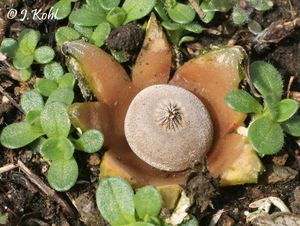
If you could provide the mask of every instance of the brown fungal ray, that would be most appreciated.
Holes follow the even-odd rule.
[[[240,82],[243,76],[240,66],[243,58],[243,51],[240,50],[240,47],[231,47],[212,51],[198,57],[186,63],[180,68],[176,72],[170,84],[181,86],[191,91],[203,101],[209,111],[214,123],[215,135],[213,146],[208,155],[208,168],[213,177],[221,177],[221,184],[226,185],[254,182],[262,168],[259,159],[245,140],[245,137],[233,133],[238,127],[242,125],[246,117],[246,114],[233,111],[226,104],[224,100],[225,95],[232,90],[238,88]],[[248,160],[250,167],[240,168],[234,169],[242,172],[239,174],[233,172],[228,176],[229,171],[233,171],[232,166],[239,162],[247,162]]]
[[[237,112],[229,108],[226,104],[224,100],[225,95],[232,90],[237,88],[243,76],[240,72],[240,66],[243,58],[243,54],[238,47],[233,47],[231,48],[225,48],[209,52],[189,61],[179,68],[170,82],[170,84],[181,86],[191,91],[204,103],[213,119],[214,122],[215,136],[223,137],[227,133],[234,131],[237,127],[241,125],[246,117],[246,114]]]
[[[153,37],[153,34],[159,34],[159,37],[148,39],[147,44],[150,48],[143,48],[139,59],[148,63],[137,66],[133,69],[141,74],[133,73],[136,83],[132,83],[121,65],[111,59],[111,57],[102,50],[90,44],[79,41],[68,42],[64,44],[64,52],[77,60],[81,73],[88,82],[100,103],[97,105],[92,106],[88,103],[84,105],[71,106],[68,113],[74,116],[71,119],[73,124],[83,129],[103,128],[104,137],[106,141],[105,144],[108,150],[104,155],[101,165],[101,177],[117,175],[121,176],[128,175],[128,180],[139,186],[150,184],[159,186],[185,184],[186,172],[180,173],[173,173],[161,171],[152,167],[137,157],[129,147],[124,134],[124,121],[129,105],[139,90],[154,82],[167,83],[171,65],[171,51],[166,38],[153,15],[152,16],[146,32],[146,37]],[[159,54],[159,63],[154,55],[152,47],[155,47],[156,54]],[[108,113],[104,119],[97,119]],[[147,65],[159,65],[153,68]],[[101,113],[101,109],[105,109],[105,114]],[[144,66],[148,69],[143,70]],[[167,59],[163,61],[160,59]],[[100,112],[96,109],[99,108]]]
[[[154,15],[152,14],[148,23],[146,34],[142,49],[139,54],[135,64],[132,70],[132,79],[134,84],[140,89],[142,89],[148,86],[156,84],[164,84],[168,82],[172,63],[172,51],[165,34],[162,29],[158,24]]]
[[[130,80],[126,72],[122,66],[118,63],[108,54],[99,48],[93,45],[80,40],[77,41],[67,42],[63,44],[63,51],[67,54],[75,58],[78,63],[82,73],[88,84],[91,89],[98,100],[109,105],[113,105],[118,99],[121,96],[125,93],[124,90],[129,89],[131,85]]]

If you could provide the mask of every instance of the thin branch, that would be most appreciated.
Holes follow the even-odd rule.
[[[45,194],[51,199],[56,202],[61,206],[63,211],[67,214],[72,217],[74,217],[77,215],[76,213],[71,206],[56,193],[55,190],[52,189],[45,184],[37,175],[33,174],[31,170],[24,165],[24,163],[19,160],[18,161],[18,165],[21,171],[26,174],[26,175],[30,181],[34,184]]]
[[[203,12],[198,4],[195,0],[189,0],[190,3],[198,15],[199,15],[200,19],[204,17],[205,17],[206,14]]]
[[[24,112],[20,106],[10,95],[10,94],[5,91],[1,85],[0,86],[0,93],[8,98],[10,101],[19,111]]]
[[[7,172],[14,169],[18,167],[18,165],[12,164],[8,164],[0,168],[0,174]]]

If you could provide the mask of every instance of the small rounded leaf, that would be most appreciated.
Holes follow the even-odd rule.
[[[1,144],[5,147],[13,149],[19,148],[31,143],[32,142],[36,139],[44,134],[44,132],[39,129],[32,126],[27,122],[21,122],[19,123],[14,123],[9,125],[2,130],[0,138]]]
[[[28,68],[32,65],[34,58],[33,54],[31,55],[26,55],[19,51],[17,51],[16,54],[15,58],[13,60],[13,65],[18,69],[24,69]]]
[[[117,177],[111,177],[101,181],[97,189],[96,194],[96,199],[98,208],[100,212],[103,217],[109,224],[114,225],[124,225],[129,224],[135,222],[135,218],[134,195],[132,187],[124,179]]]
[[[20,78],[22,81],[26,81],[30,79],[32,72],[32,71],[31,67],[24,69],[20,69]]]
[[[70,27],[64,26],[65,27],[61,27],[56,31],[55,36],[56,41],[58,45],[62,45],[65,41],[71,41],[76,40],[80,38],[80,33],[74,29]]]
[[[35,61],[36,61],[41,64],[45,64],[48,63],[52,61],[55,55],[55,54],[54,50],[50,47],[46,46],[42,46],[35,50],[34,57]]]
[[[162,198],[158,190],[155,188],[151,186],[147,186],[137,190],[135,195],[134,198],[135,203],[136,211],[140,219],[144,219],[147,215],[156,217],[159,214],[162,207]]]
[[[96,130],[89,130],[85,132],[84,132],[79,139],[75,141],[75,143],[76,149],[81,150],[88,153],[93,153],[99,151],[103,145],[104,141],[104,139],[103,135],[100,131]]]
[[[73,157],[72,159],[68,160],[59,160],[53,161],[51,165],[50,166],[48,173],[48,181],[52,188],[53,188],[58,191],[66,191],[70,189],[76,182],[78,177],[78,167],[77,163]]]
[[[234,23],[238,25],[242,25],[249,21],[249,15],[248,11],[245,10],[241,8],[237,7],[235,7],[232,13],[232,19]]]
[[[44,76],[48,79],[53,80],[59,77],[63,76],[64,72],[62,66],[57,62],[52,62],[50,63],[46,65],[45,64],[44,71]]]
[[[140,1],[132,0],[125,0],[124,5],[123,3],[122,7],[125,11],[127,15],[125,20],[124,24],[128,24],[129,22],[143,18],[145,16],[150,13],[154,6],[155,6],[156,0],[138,0]]]
[[[294,116],[281,124],[282,127],[285,132],[293,136],[299,137],[300,135],[300,116],[298,115],[294,115]]]
[[[106,22],[102,23],[100,23],[96,28],[93,33],[91,39],[96,46],[101,47],[105,42],[105,41],[108,37],[110,33],[111,29],[110,24]]]
[[[273,121],[268,117],[261,117],[253,122],[250,127],[248,133],[248,137],[251,144],[256,151],[257,152],[261,155],[269,155],[274,154],[280,151],[283,146],[284,142],[284,137],[283,132],[280,126],[277,122]]]
[[[174,7],[170,8],[167,10],[168,14],[172,20],[178,23],[182,24],[186,24],[192,22],[194,19],[196,14],[194,10],[190,4],[187,4],[177,3]]]
[[[47,105],[54,102],[59,102],[64,104],[68,106],[69,105],[73,102],[74,96],[74,91],[72,89],[68,88],[59,88],[55,90],[54,90],[49,97],[46,103],[46,105]]]
[[[125,19],[126,15],[126,14],[125,10],[119,7],[115,7],[110,11],[109,12],[106,17],[107,22],[108,22],[115,28],[116,28],[122,25]]]
[[[257,102],[255,98],[247,92],[246,91],[237,89],[237,90],[232,91],[225,96],[225,101],[229,107],[236,111],[240,112],[253,113],[257,113],[262,111],[262,107],[259,102]]]
[[[100,4],[103,9],[107,10],[111,10],[112,8],[116,7],[120,4],[120,0],[100,0]]]
[[[44,96],[49,97],[52,92],[58,88],[58,86],[56,82],[52,80],[46,79],[39,79],[36,83],[36,88],[38,92]]]
[[[250,69],[251,78],[253,83],[255,87],[263,96],[263,97],[272,96],[272,102],[276,102],[280,101],[283,91],[283,83],[281,77],[281,76],[274,66],[270,64],[263,61],[256,61],[251,64]]]
[[[72,12],[69,17],[70,22],[77,25],[90,27],[91,26],[96,26],[101,23],[105,21],[105,14],[102,12],[98,12],[98,10],[91,11],[86,8],[81,8],[77,10]]]
[[[57,136],[67,137],[69,133],[71,125],[67,112],[66,107],[64,104],[57,102],[52,102],[54,103],[47,104],[44,108],[41,113],[41,124],[43,129],[49,138],[50,137],[59,137]]]
[[[45,141],[43,143],[41,146],[41,153],[43,156],[45,158],[52,161],[59,160],[68,160],[72,158],[74,151],[74,146],[69,139],[68,139],[64,137],[52,137],[54,138],[49,138]]]
[[[35,90],[28,90],[30,91],[26,91],[21,97],[20,103],[22,108],[23,109],[25,113],[28,113],[30,111],[38,110],[42,110],[44,106],[44,102],[42,97],[40,93]]]
[[[277,120],[278,122],[282,122],[287,120],[293,116],[297,111],[299,107],[299,105],[297,101],[290,99],[284,99],[279,102],[277,106],[278,107],[278,111]]]
[[[53,8],[53,12],[55,16],[56,19],[59,20],[66,18],[70,13],[71,11],[71,1],[69,0],[62,0],[58,1],[58,2],[54,4]]]
[[[11,38],[4,38],[2,42],[0,48],[0,52],[1,52],[8,56],[9,57],[14,57],[16,53],[18,46],[18,45],[17,41]]]
[[[59,88],[68,88],[73,89],[73,88],[75,84],[75,80],[76,82],[74,75],[71,73],[67,73],[61,77],[60,76],[57,80]]]

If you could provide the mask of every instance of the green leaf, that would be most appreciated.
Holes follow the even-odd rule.
[[[105,14],[101,13],[96,13],[98,12],[93,11],[83,8],[81,8],[71,13],[69,19],[72,24],[76,24],[82,26],[88,26],[88,27],[92,26],[96,26],[101,23],[104,22],[105,22]]]
[[[22,147],[27,145],[32,142],[36,139],[44,134],[44,132],[32,126],[27,122],[22,122],[18,123],[14,123],[9,125],[3,129],[0,138],[1,143],[4,147],[14,149]]]
[[[182,226],[199,226],[198,220],[193,216],[192,217],[192,218],[185,222],[179,225]]]
[[[34,55],[24,55],[21,51],[17,51],[14,59],[13,60],[13,65],[18,69],[25,69],[29,68],[32,64],[34,59]]]
[[[233,10],[232,15],[232,17],[234,24],[241,25],[242,25],[248,22],[249,18],[249,13],[248,11],[243,9],[239,7],[235,7]]]
[[[65,18],[70,14],[71,10],[71,0],[61,0],[54,4],[53,8],[53,12],[57,20],[61,20]]]
[[[254,149],[261,155],[269,155],[274,154],[280,151],[283,146],[284,141],[284,137],[283,132],[280,126],[277,122],[273,121],[267,117],[261,117],[253,122],[250,126],[249,128],[248,135],[249,140]]]
[[[164,4],[162,1],[163,0],[157,0],[156,3],[156,5],[154,7],[155,10],[158,14],[162,20],[163,21],[168,21],[169,19],[166,12]]]
[[[123,3],[122,7],[125,11],[127,14],[124,24],[128,24],[129,22],[140,19],[149,14],[155,5],[156,4],[156,0],[138,0],[140,1],[132,0],[125,0],[124,5]]]
[[[78,140],[74,140],[74,142],[76,149],[89,153],[93,153],[99,151],[102,147],[104,142],[104,138],[102,133],[100,131],[96,130],[87,130],[89,131],[85,131]]]
[[[73,89],[73,88],[75,84],[75,80],[76,82],[74,75],[71,73],[67,73],[61,77],[60,76],[57,80],[59,87],[60,88],[68,88]]]
[[[55,54],[54,50],[50,47],[46,46],[43,46],[36,49],[34,54],[34,58],[37,62],[41,64],[45,64],[51,62],[54,58]]]
[[[297,101],[290,99],[284,99],[279,102],[277,106],[278,107],[278,111],[277,120],[278,122],[282,122],[287,120],[293,116],[297,111],[299,107],[299,105]]]
[[[100,4],[102,8],[108,11],[114,8],[115,7],[116,7],[120,4],[120,0],[100,0]]]
[[[122,50],[110,50],[110,51],[112,55],[115,59],[116,60],[120,63],[124,63],[128,61],[129,61],[130,58],[128,57],[131,57]]]
[[[134,194],[132,189],[130,185],[124,179],[117,177],[111,177],[101,181],[97,189],[96,194],[96,199],[98,208],[100,212],[103,217],[109,224],[114,225],[120,225],[129,224],[135,222]]]
[[[44,102],[42,97],[39,92],[38,92],[35,90],[28,90],[30,91],[26,91],[21,97],[20,103],[22,108],[26,114],[27,113],[30,111],[37,110],[42,110],[44,106]]]
[[[45,64],[44,70],[44,74],[45,78],[52,80],[54,80],[58,78],[59,77],[63,76],[64,72],[62,66],[57,62],[52,62],[50,63],[46,65]]]
[[[49,138],[45,141],[43,143],[41,146],[41,153],[43,157],[47,159],[52,161],[59,160],[68,160],[72,158],[73,156],[74,150],[74,146],[68,138],[62,137],[52,137],[54,138]]]
[[[70,27],[64,26],[58,29],[55,34],[55,38],[58,45],[62,45],[64,42],[69,41],[78,40],[80,37],[80,33],[74,29]]]
[[[17,52],[22,52],[23,55],[33,55],[37,45],[40,39],[40,34],[38,31],[31,29],[24,29],[21,33],[19,38],[18,41],[19,48],[18,48]]]
[[[156,217],[159,214],[162,207],[162,198],[158,190],[155,188],[151,186],[147,186],[142,188],[137,191],[134,197],[135,204],[137,215],[138,215],[140,219],[144,219],[147,215]]]
[[[122,25],[125,19],[126,15],[126,14],[125,10],[119,7],[115,7],[110,11],[109,12],[106,17],[107,22],[108,22],[115,28],[116,28]]]
[[[30,111],[26,114],[25,121],[29,123],[29,124],[35,126],[33,125],[39,124],[40,126],[40,117],[41,111],[39,110],[32,110],[34,111]]]
[[[47,100],[46,105],[47,105],[54,102],[59,102],[65,104],[67,106],[68,106],[73,102],[74,96],[74,91],[72,89],[68,88],[59,88],[55,90],[51,93],[51,94]]]
[[[36,88],[38,92],[44,96],[49,97],[52,92],[58,88],[58,86],[56,82],[52,80],[48,79],[40,79],[38,80],[37,80],[36,84]]]
[[[58,191],[66,191],[70,189],[76,183],[78,176],[78,166],[74,158],[73,158],[69,160],[57,160],[52,162],[48,171],[48,181],[51,187]]]
[[[190,4],[186,4],[178,3],[172,8],[167,9],[168,14],[172,20],[178,23],[183,24],[189,23],[193,21],[195,17],[196,14],[194,10]]]
[[[257,2],[254,6],[255,9],[259,11],[266,11],[272,8],[274,4],[272,0],[258,0],[255,2]]]
[[[57,102],[52,102],[54,103],[47,104],[44,108],[41,113],[41,124],[43,129],[49,138],[50,137],[59,137],[57,136],[67,137],[69,133],[71,125],[67,112],[66,107],[64,104]]]
[[[190,42],[194,41],[196,39],[192,36],[184,36],[179,40],[178,45],[179,46],[181,46],[183,43]]]
[[[277,70],[271,64],[261,61],[256,61],[250,65],[250,72],[252,80],[253,83],[256,88],[263,96],[264,97],[270,96],[270,94],[273,98],[274,102],[280,102],[283,91],[283,83],[281,77],[281,76]]]
[[[105,42],[105,41],[109,35],[111,30],[110,24],[106,22],[102,23],[100,23],[96,28],[93,33],[91,39],[96,46],[101,47]]]
[[[258,113],[262,111],[262,107],[258,101],[251,95],[247,92],[243,90],[237,89],[228,93],[225,97],[225,101],[229,107],[236,111],[240,112],[253,113]]]
[[[191,24],[187,24],[183,25],[183,28],[188,31],[199,34],[200,33],[203,31],[203,27],[201,25],[194,23],[189,23]]]
[[[1,52],[7,56],[10,57],[14,57],[16,53],[18,46],[18,45],[17,41],[11,38],[4,38],[2,42],[0,48],[0,52]]]
[[[20,78],[22,81],[26,81],[30,79],[32,72],[32,71],[31,67],[24,69],[20,69]]]
[[[282,127],[285,132],[293,136],[299,137],[300,135],[300,117],[299,115],[295,115],[289,119],[281,124]]]
[[[90,39],[93,33],[93,28],[91,27],[86,27],[75,24],[74,27],[74,29],[80,33],[80,34],[89,39]]]
[[[208,23],[211,22],[215,15],[215,12],[216,10],[211,1],[207,0],[205,0],[201,3],[200,7],[205,14],[205,16],[203,17],[201,17],[201,19],[204,23]]]

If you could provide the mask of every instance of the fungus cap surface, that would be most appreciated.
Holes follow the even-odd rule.
[[[189,91],[179,87],[170,85],[154,85],[144,89],[138,93],[131,103],[127,112],[124,125],[126,138],[131,148],[137,156],[150,165],[161,170],[170,171],[181,171],[193,166],[194,162],[200,159],[210,148],[213,138],[213,126],[208,111],[199,99]]]

